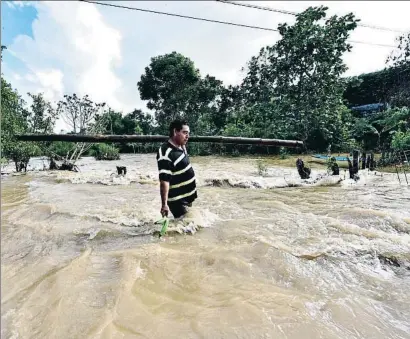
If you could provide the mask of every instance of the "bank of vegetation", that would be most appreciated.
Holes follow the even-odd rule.
[[[244,79],[238,86],[227,86],[210,74],[203,75],[191,60],[177,51],[153,57],[136,85],[141,99],[147,101],[147,108],[152,114],[136,109],[131,112],[117,112],[104,103],[95,103],[89,96],[66,95],[54,106],[45,99],[42,93],[29,94],[32,103],[29,107],[11,84],[1,76],[1,150],[2,164],[6,160],[13,161],[18,172],[32,156],[44,155],[64,163],[73,164],[82,156],[91,155],[102,160],[118,159],[121,153],[142,153],[156,151],[158,143],[118,144],[113,145],[59,142],[22,142],[15,139],[15,134],[32,133],[53,133],[57,119],[62,118],[75,134],[167,134],[168,123],[175,118],[186,118],[194,135],[216,135],[303,140],[304,149],[289,150],[263,146],[201,143],[190,144],[190,155],[226,154],[237,156],[244,154],[281,154],[283,158],[289,152],[325,152],[330,145],[333,152],[349,152],[354,148],[365,151],[380,152],[385,149],[402,150],[410,148],[410,33],[398,37],[398,48],[391,53],[383,70],[355,77],[344,77],[347,68],[343,61],[343,55],[353,49],[347,40],[359,22],[352,14],[327,17],[327,8],[322,6],[309,8],[297,16],[294,25],[282,24],[277,27],[281,37],[275,44],[264,47],[244,65]]]

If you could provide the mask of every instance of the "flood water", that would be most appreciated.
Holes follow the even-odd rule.
[[[160,239],[155,232],[161,228],[153,223],[161,218],[159,187],[155,154],[123,155],[120,161],[100,162],[88,157],[79,160],[80,173],[36,171],[21,175],[2,176],[1,271],[1,338],[8,338],[342,338],[410,338],[410,189],[402,175],[400,184],[395,174],[360,172],[360,181],[344,180],[344,170],[339,177],[301,182],[295,168],[269,167],[266,177],[258,176],[256,158],[195,157],[191,160],[197,175],[198,198],[188,216],[182,220],[172,220],[168,234]],[[116,175],[115,165],[128,166],[125,178]],[[42,160],[34,159],[31,167],[42,168]],[[313,179],[325,173],[313,170]]]

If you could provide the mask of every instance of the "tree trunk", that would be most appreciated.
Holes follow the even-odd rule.
[[[35,135],[18,135],[16,139],[23,141],[66,141],[90,143],[103,142],[109,143],[112,142],[128,143],[133,142],[163,142],[169,139],[169,137],[164,135],[90,135],[56,134],[37,134]],[[270,146],[279,146],[292,148],[303,147],[304,143],[302,141],[292,140],[270,139],[255,138],[235,137],[213,136],[193,136],[189,138],[190,142],[226,143],[237,144],[256,144]]]

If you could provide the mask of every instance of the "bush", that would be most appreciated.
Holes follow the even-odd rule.
[[[399,151],[406,150],[410,149],[410,130],[409,130],[405,132],[399,131],[394,134],[391,145],[393,149]]]
[[[53,153],[58,155],[62,157],[66,157],[68,153],[74,149],[75,147],[75,143],[71,142],[56,141],[58,142],[53,142],[49,148],[49,151],[53,152]]]
[[[119,150],[113,146],[105,144],[98,144],[98,145],[90,151],[91,155],[95,157],[96,160],[118,160],[120,159]]]

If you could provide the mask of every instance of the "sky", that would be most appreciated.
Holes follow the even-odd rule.
[[[1,43],[8,48],[3,54],[2,74],[29,103],[26,92],[37,93],[42,92],[47,100],[56,103],[66,94],[89,95],[94,102],[105,102],[114,109],[126,114],[137,108],[147,111],[145,102],[140,100],[137,83],[153,57],[176,51],[192,59],[203,76],[210,74],[223,81],[225,85],[240,83],[243,76],[241,69],[264,46],[273,44],[280,38],[278,33],[153,14],[74,1],[1,1]],[[296,20],[293,16],[231,5],[214,1],[105,1],[106,3],[181,14],[262,27],[277,28],[278,24],[286,22],[291,24]],[[344,15],[351,12],[365,24],[381,26],[400,31],[410,31],[410,1],[252,1],[252,4],[290,11],[301,12],[309,6],[327,5],[329,15]],[[394,48],[357,44],[353,44],[353,51],[343,56],[348,68],[346,75],[350,76],[380,70],[385,66],[385,60]],[[395,40],[401,33],[358,27],[351,35],[350,40],[397,46]],[[63,122],[58,121],[56,130],[67,129]]]

